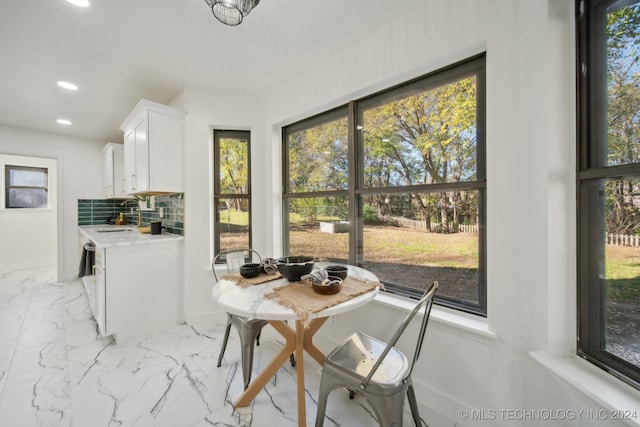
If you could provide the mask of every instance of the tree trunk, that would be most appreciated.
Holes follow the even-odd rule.
[[[449,221],[447,209],[447,200],[446,193],[440,193],[440,199],[439,206],[440,204],[441,223],[442,233],[449,233]]]

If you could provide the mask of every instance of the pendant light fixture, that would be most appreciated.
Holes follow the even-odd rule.
[[[257,6],[260,0],[205,0],[206,4],[211,7],[213,15],[221,22],[227,25],[234,26],[239,25],[243,20],[243,18],[249,14],[253,8]]]

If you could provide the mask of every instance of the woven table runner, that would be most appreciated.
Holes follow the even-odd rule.
[[[342,284],[342,288],[338,293],[330,295],[317,294],[313,289],[310,281],[305,281],[297,282],[273,289],[273,291],[265,295],[268,298],[272,299],[279,304],[291,309],[299,315],[305,325],[308,324],[308,320],[309,314],[318,312],[346,301],[373,290],[377,287],[384,289],[383,285],[376,281],[363,280],[347,277]]]
[[[237,285],[241,287],[248,287],[269,282],[275,280],[279,279],[282,277],[279,272],[273,275],[269,275],[265,273],[261,273],[257,276],[252,278],[245,278],[241,276],[239,272],[235,272],[226,274],[221,278],[232,281]]]

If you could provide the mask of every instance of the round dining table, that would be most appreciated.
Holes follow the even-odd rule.
[[[307,313],[304,319],[292,309],[267,296],[275,289],[291,283],[283,277],[253,286],[238,286],[236,282],[225,276],[212,288],[211,297],[219,308],[234,315],[266,320],[279,333],[286,339],[285,344],[269,363],[254,379],[234,404],[235,409],[247,408],[258,394],[295,351],[298,412],[298,426],[306,426],[305,390],[304,375],[304,355],[305,351],[322,366],[326,356],[313,343],[313,336],[330,317],[356,309],[372,301],[379,291],[379,285],[369,291],[317,312]],[[379,283],[378,278],[372,273],[362,268],[346,264],[348,268],[348,277],[358,280]],[[337,264],[326,262],[315,262],[314,270],[321,269],[326,266]],[[287,321],[295,324],[294,330]]]

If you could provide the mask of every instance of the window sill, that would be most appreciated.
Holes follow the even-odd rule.
[[[490,329],[487,319],[481,317],[447,308],[434,305],[429,320],[439,328],[460,335],[467,337],[486,344],[493,344],[497,338],[497,334]],[[416,301],[398,296],[382,292],[376,296],[374,302],[396,308],[408,312],[412,310]]]
[[[623,421],[627,426],[640,427],[640,392],[636,390],[595,366],[575,355],[554,356],[542,351],[535,351],[530,353],[532,358],[560,378],[603,408],[602,412],[595,411],[600,420],[612,420],[617,419]]]
[[[48,207],[44,208],[0,208],[0,213],[11,215],[38,214],[47,214],[52,212],[54,208]]]

